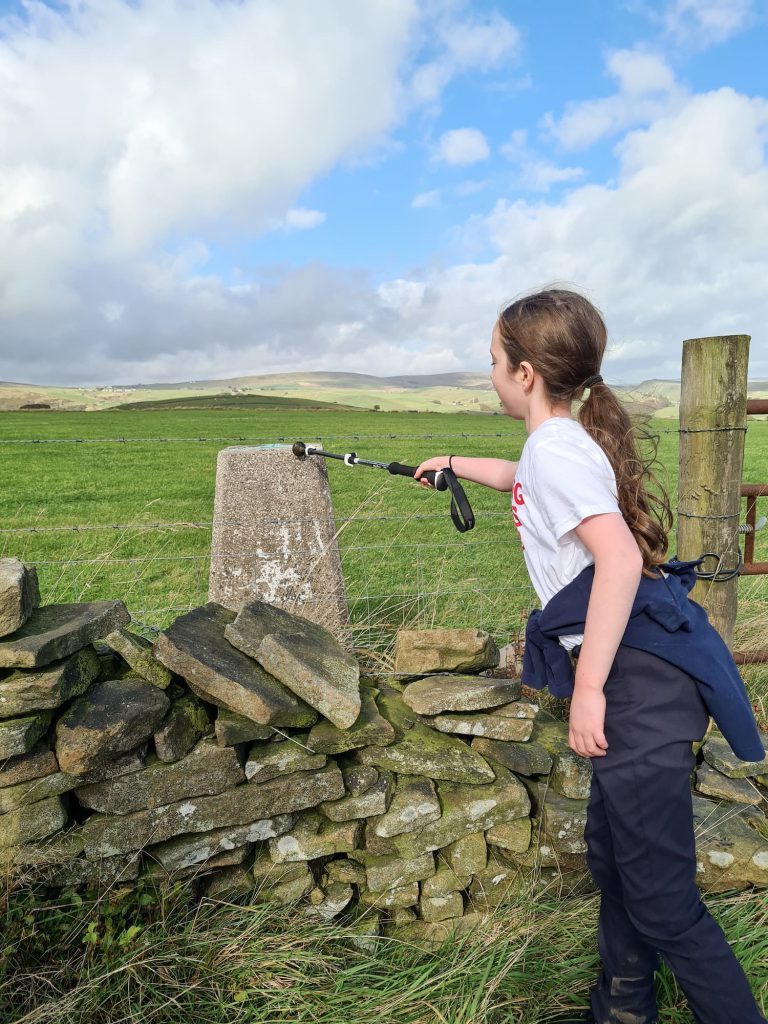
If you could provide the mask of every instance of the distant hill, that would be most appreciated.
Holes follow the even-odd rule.
[[[69,388],[0,382],[0,410],[17,410],[26,405],[48,405],[54,410],[145,409],[220,409],[285,410],[291,408],[409,411],[499,413],[499,405],[487,373],[461,372],[422,375],[410,374],[379,376],[360,373],[317,371],[296,371],[216,380],[200,380],[168,383]],[[667,379],[648,379],[634,385],[612,385],[631,413],[649,413],[662,418],[678,418],[680,381]],[[768,397],[768,380],[749,381],[750,397]]]
[[[127,411],[140,411],[155,410],[159,411],[200,409],[207,410],[225,409],[229,411],[241,410],[246,411],[360,411],[358,407],[307,399],[257,395],[242,395],[226,393],[207,396],[191,395],[187,397],[130,402],[110,407],[113,409]]]

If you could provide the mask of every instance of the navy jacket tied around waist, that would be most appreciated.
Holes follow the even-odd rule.
[[[670,575],[653,579],[642,575],[621,644],[649,652],[679,667],[695,680],[706,708],[736,755],[743,761],[761,761],[767,756],[744,683],[727,645],[709,621],[705,608],[687,595],[696,583],[695,568],[704,560],[684,561],[673,559],[661,566]],[[594,574],[594,564],[586,567],[540,609],[534,609],[528,618],[521,682],[537,690],[546,686],[554,697],[571,697],[574,686],[574,672],[569,652],[559,643],[558,636],[583,633]]]

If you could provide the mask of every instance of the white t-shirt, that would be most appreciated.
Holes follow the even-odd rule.
[[[544,421],[530,433],[523,447],[515,479],[511,502],[514,520],[519,532],[525,561],[535,590],[543,606],[595,559],[572,530],[588,516],[600,513],[621,512],[618,504],[615,474],[606,454],[578,421],[564,416],[553,416]],[[560,636],[560,643],[569,650],[583,641],[583,634]]]

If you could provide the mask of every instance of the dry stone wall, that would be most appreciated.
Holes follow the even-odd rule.
[[[369,944],[382,932],[429,944],[477,923],[487,910],[559,875],[576,892],[595,888],[585,862],[584,828],[592,764],[569,748],[567,723],[542,708],[535,691],[500,673],[498,650],[489,634],[477,629],[400,631],[392,674],[372,676],[321,626],[256,599],[233,611],[212,601],[181,616],[152,644],[128,630],[129,614],[120,601],[40,606],[35,569],[7,558],[0,561],[0,720],[0,860],[8,870],[57,888],[115,884],[147,875],[159,880],[185,878],[202,893],[296,904],[307,915],[344,921],[356,943]],[[738,761],[716,729],[696,749],[692,779],[699,881],[702,891],[768,887],[768,733],[765,761]]]

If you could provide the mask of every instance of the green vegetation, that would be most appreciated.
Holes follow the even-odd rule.
[[[512,1024],[536,1024],[558,1009],[584,1007],[600,961],[596,943],[598,895],[573,895],[551,884],[498,911],[481,932],[431,953],[385,938],[375,953],[354,949],[339,924],[320,925],[295,912],[247,905],[247,899],[199,904],[183,888],[121,887],[102,893],[48,893],[8,881],[3,899],[3,941],[0,945],[0,1019],[16,1024],[113,1024],[182,1024],[195,1019],[220,1024],[339,1024]],[[44,601],[122,597],[139,623],[161,628],[178,613],[206,600],[216,453],[227,444],[319,441],[332,451],[415,464],[431,455],[452,453],[518,458],[526,435],[522,424],[503,417],[198,409],[185,411],[5,414],[0,417],[0,442],[39,439],[44,443],[0,444],[3,464],[0,522],[1,534],[0,552],[38,564]],[[483,625],[503,644],[519,636],[529,608],[536,605],[509,510],[509,496],[470,484],[465,487],[478,519],[476,529],[462,536],[452,527],[446,495],[379,471],[327,462],[351,609],[360,647],[374,649],[385,665],[397,625]],[[765,899],[749,892],[707,896],[706,900],[763,1000],[768,986],[768,932]],[[766,576],[740,579],[736,647],[768,647]],[[768,424],[750,421],[743,477],[750,482],[768,481]],[[691,1016],[669,970],[663,965],[657,979],[661,1024],[689,1024]],[[677,423],[658,420],[660,473],[676,505]],[[742,670],[758,715],[768,710],[768,669],[751,667]],[[767,530],[757,535],[756,558],[768,562]],[[551,699],[548,705],[562,716],[565,703]],[[103,527],[72,531],[72,525]]]
[[[190,1024],[341,1024],[542,1024],[558,1011],[584,1009],[600,965],[596,939],[599,894],[573,895],[556,880],[494,912],[476,933],[447,942],[438,951],[426,952],[402,940],[380,938],[374,952],[353,947],[341,921],[325,924],[310,922],[299,910],[247,904],[247,895],[228,902],[197,901],[180,885],[155,888],[148,883],[82,895],[66,891],[53,900],[20,888],[6,895],[0,969],[0,1019],[11,1024]],[[724,931],[764,1006],[768,979],[768,907],[753,894],[746,892],[706,896],[707,906]],[[662,962],[656,980],[660,1024],[690,1024],[692,1016],[669,968]]]

